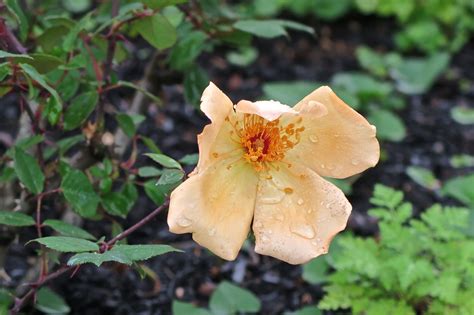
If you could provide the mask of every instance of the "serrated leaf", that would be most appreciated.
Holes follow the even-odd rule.
[[[45,226],[49,226],[50,227],[57,232],[64,236],[94,240],[96,239],[93,235],[83,229],[65,222],[59,220],[49,219],[43,222],[44,227]]]
[[[72,206],[75,211],[80,215],[84,217],[90,217],[95,215],[97,206],[99,202],[99,198],[93,188],[86,175],[78,170],[71,169],[63,178],[61,184],[61,188],[66,199]]]
[[[144,17],[133,23],[133,28],[149,43],[153,46],[158,49],[165,49],[171,47],[175,43],[177,38],[176,29],[168,20],[169,19],[158,13],[156,13],[152,16]]]
[[[70,308],[62,297],[45,287],[43,287],[38,290],[37,294],[37,298],[35,306],[37,309],[46,314],[53,314],[57,315],[62,314],[66,314],[70,312]]]
[[[0,211],[0,224],[12,226],[16,226],[20,227],[23,226],[30,226],[35,225],[35,222],[32,217],[20,212],[8,211]]]
[[[181,165],[175,160],[163,154],[149,153],[143,154],[156,162],[167,168],[172,168],[181,169]]]
[[[180,251],[168,245],[157,245],[154,244],[150,245],[115,245],[111,251],[115,253],[120,253],[127,257],[133,261],[139,261],[146,260],[153,257],[165,254],[169,252],[178,252]]]
[[[37,242],[51,249],[62,252],[77,252],[98,251],[99,247],[97,244],[90,241],[84,239],[71,237],[61,236],[50,236],[34,239],[29,242]]]
[[[45,178],[38,163],[35,158],[30,155],[26,153],[20,148],[15,148],[14,155],[14,165],[15,171],[18,177],[22,183],[31,193],[38,194],[43,191],[44,183]]]
[[[154,177],[158,176],[162,174],[162,170],[158,169],[154,167],[142,167],[138,169],[138,175],[142,177]]]
[[[18,54],[10,53],[6,51],[0,50],[0,58],[20,58],[29,59],[33,59],[32,57],[26,54]]]
[[[211,297],[209,304],[211,311],[216,315],[233,314],[243,312],[257,312],[260,310],[261,306],[260,300],[251,292],[226,281],[222,281],[218,286]]]
[[[81,94],[76,97],[71,101],[71,105],[66,109],[64,116],[64,130],[71,130],[76,128],[80,126],[89,116],[95,108],[99,99],[99,94],[95,91],[89,91]]]
[[[69,266],[85,264],[86,263],[91,263],[99,267],[102,263],[111,261],[129,265],[133,262],[127,257],[124,254],[111,251],[107,251],[103,253],[83,253],[77,254],[73,256],[69,259],[67,263]]]
[[[157,147],[154,141],[150,138],[146,137],[142,135],[140,135],[140,138],[147,147],[149,149],[154,153],[161,154],[161,150]]]

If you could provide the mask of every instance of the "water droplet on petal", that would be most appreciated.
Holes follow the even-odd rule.
[[[303,205],[304,204],[304,200],[300,198],[300,199],[297,200],[297,204],[299,205]]]
[[[261,241],[265,243],[269,241],[270,240],[266,235],[262,235],[261,237]]]
[[[308,209],[307,212],[309,214],[313,213],[312,212],[312,209]]]
[[[272,234],[274,232],[272,230],[268,230],[268,234]]]
[[[258,221],[257,220],[254,224],[254,225],[256,228],[260,228],[264,226],[263,225],[262,222]]]
[[[319,166],[323,169],[325,169],[326,166],[323,164],[322,164]]]
[[[308,224],[304,224],[300,223],[298,224],[292,224],[290,230],[294,233],[305,238],[310,239],[314,237],[316,235],[312,226]]]
[[[310,142],[315,143],[316,143],[320,140],[319,139],[317,135],[310,135],[309,138]]]
[[[208,232],[209,236],[214,236],[216,233],[216,229],[215,228],[211,228]]]
[[[192,221],[187,218],[183,217],[182,216],[179,220],[178,218],[178,222],[177,222],[179,226],[183,227],[187,227],[191,225],[192,223]]]
[[[354,158],[351,162],[352,166],[353,164],[354,166],[359,164],[361,162],[359,160],[355,159]]]

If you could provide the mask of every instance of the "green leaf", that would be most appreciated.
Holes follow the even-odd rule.
[[[149,43],[153,46],[158,49],[165,49],[173,46],[176,41],[177,37],[176,28],[169,22],[167,18],[158,13],[157,13],[152,16],[144,17],[133,23],[133,28]]]
[[[156,103],[158,105],[162,105],[163,103],[161,99],[153,94],[149,92],[140,86],[135,84],[131,82],[121,80],[117,82],[117,85],[131,88],[141,92],[146,96]]]
[[[179,161],[181,164],[190,165],[195,165],[198,163],[199,155],[199,154],[195,153],[197,154],[188,154],[181,158]]]
[[[260,37],[267,38],[271,38],[288,35],[285,28],[293,29],[310,33],[314,33],[313,29],[302,24],[291,21],[281,20],[240,20],[233,24],[234,28],[251,34]]]
[[[162,165],[163,167],[170,168],[182,169],[180,164],[175,160],[163,154],[149,153],[143,154],[156,162]]]
[[[163,204],[166,195],[168,191],[168,187],[164,185],[157,186],[155,180],[150,180],[146,182],[145,181],[144,188],[145,192],[148,197],[157,205],[159,205]]]
[[[206,72],[202,68],[198,66],[194,66],[189,69],[185,72],[184,87],[185,97],[188,102],[195,106],[199,105],[201,95],[204,90],[209,83],[209,78]]]
[[[33,136],[32,136],[20,139],[17,139],[14,146],[9,149],[5,154],[9,157],[13,159],[14,159],[14,157],[15,149],[18,148],[22,150],[26,151],[36,145],[44,141],[44,136],[42,135],[35,135]]]
[[[52,97],[54,97],[58,106],[62,104],[61,100],[56,90],[51,87],[46,81],[46,80],[43,75],[42,75],[33,67],[31,65],[20,63],[20,66],[24,72],[28,76],[35,81],[50,93]]]
[[[122,193],[116,192],[110,192],[101,197],[101,203],[102,205],[109,214],[115,215],[124,218],[126,217],[130,210],[128,199]]]
[[[471,208],[474,208],[474,189],[471,188],[474,187],[474,174],[470,175],[457,177],[449,180],[443,185],[442,192],[446,195],[452,197],[458,200]]]
[[[32,57],[26,54],[18,54],[10,53],[6,51],[0,50],[0,58],[12,58],[29,59],[33,59]]]
[[[154,177],[158,176],[162,174],[162,170],[158,169],[154,167],[142,167],[138,169],[138,175],[142,177]]]
[[[184,172],[182,170],[170,169],[165,169],[156,184],[157,186],[164,185],[173,185],[181,181],[181,180],[184,176]]]
[[[20,227],[23,226],[30,226],[35,225],[35,222],[32,217],[20,212],[8,211],[0,211],[0,224],[12,226],[16,226]]]
[[[303,272],[302,276],[304,280],[312,284],[320,284],[326,282],[329,266],[327,262],[323,256],[318,258],[314,259],[309,262],[303,266]]]
[[[34,239],[29,242],[37,242],[51,249],[62,252],[77,252],[98,251],[99,247],[97,244],[90,241],[84,239],[71,237],[61,236],[50,236]]]
[[[80,134],[79,135],[68,137],[60,140],[56,142],[56,144],[59,149],[59,155],[62,156],[70,149],[77,144],[85,140],[85,139],[84,135]],[[47,147],[45,151],[45,158],[48,159],[54,154],[57,149],[58,148],[52,147]]]
[[[70,169],[63,178],[61,184],[61,188],[66,199],[72,206],[75,211],[80,215],[84,217],[91,217],[95,215],[99,199],[87,177],[84,173],[79,170]]]
[[[188,2],[188,0],[144,0],[141,2],[149,8],[154,9],[154,10],[163,8],[167,6],[180,4]]]
[[[411,166],[407,168],[406,172],[409,177],[414,181],[420,185],[426,188],[433,190],[440,188],[440,183],[431,170],[421,167],[413,166]]]
[[[67,265],[75,265],[87,263],[92,263],[98,266],[107,261],[113,261],[129,265],[136,261],[141,261],[173,251],[180,251],[168,245],[115,245],[112,249],[101,254],[99,253],[86,253],[78,254],[70,258]]]
[[[127,257],[124,254],[115,252],[111,250],[112,251],[107,251],[103,253],[80,253],[73,256],[68,260],[67,264],[70,266],[79,265],[87,263],[91,263],[99,267],[102,263],[111,261],[129,265],[131,265],[133,262]]]
[[[226,56],[227,59],[231,64],[242,67],[246,67],[252,64],[257,59],[258,55],[258,50],[252,47],[242,47],[237,51],[235,51],[229,52]]]
[[[320,309],[315,306],[306,306],[299,310],[292,312],[285,312],[284,315],[322,315],[322,313]]]
[[[263,85],[263,89],[266,99],[270,99],[275,100],[287,105],[291,106],[295,105],[306,96],[321,85],[320,83],[307,81],[280,81],[278,82],[273,82],[267,83]]]
[[[34,53],[29,55],[34,59],[30,60],[26,59],[28,60],[23,61],[24,64],[28,64],[34,67],[40,74],[44,74],[56,69],[60,66],[64,64],[64,61],[57,57],[56,56],[43,53]]]
[[[343,89],[361,99],[361,101],[365,103],[374,100],[382,100],[391,94],[393,90],[392,84],[379,80],[378,80],[371,76],[364,73],[356,72],[342,72],[333,76],[332,83],[336,90]]]
[[[83,229],[65,222],[59,220],[49,219],[45,221],[44,220],[43,225],[51,227],[54,230],[64,236],[94,240],[96,239],[93,235]]]
[[[373,74],[377,76],[384,77],[388,74],[388,70],[384,59],[382,55],[378,53],[366,46],[361,46],[356,49],[356,54],[359,64]]]
[[[149,149],[154,153],[161,154],[161,150],[157,147],[154,141],[150,138],[146,137],[142,135],[140,135],[140,138],[147,147]]]
[[[67,108],[64,117],[64,130],[71,130],[76,128],[80,126],[89,116],[95,108],[99,99],[99,94],[95,91],[89,91],[81,94],[76,97],[71,101],[71,105]]]
[[[426,58],[411,58],[403,59],[400,63],[393,67],[391,69],[390,73],[397,83],[397,88],[402,92],[408,94],[422,94],[429,90],[436,80],[448,67],[450,59],[450,55],[447,53],[438,53]]]
[[[461,154],[459,155],[455,155],[451,157],[450,162],[451,166],[456,167],[454,168],[473,167],[474,165],[474,156],[465,154]]]
[[[184,71],[190,67],[194,66],[193,62],[202,51],[205,47],[205,43],[209,36],[205,33],[200,31],[192,31],[185,34],[184,35],[173,48],[170,54],[169,63],[172,69]]]
[[[56,125],[59,119],[62,110],[62,106],[58,101],[57,99],[53,97],[49,97],[48,102],[47,100],[46,106],[44,110],[43,115],[47,117],[48,120],[51,125]]]
[[[124,132],[127,136],[132,137],[134,136],[136,132],[136,128],[131,117],[126,114],[118,113],[115,117],[120,127]]]
[[[450,112],[452,119],[461,124],[474,124],[474,109],[466,107],[460,106],[456,106],[451,108]]]
[[[19,26],[19,33],[21,41],[25,41],[27,38],[29,26],[28,18],[23,11],[18,2],[18,0],[6,0],[6,5],[10,12],[14,15],[18,22]]]
[[[389,111],[380,109],[371,110],[369,115],[368,120],[377,127],[377,138],[387,140],[398,142],[404,139],[406,135],[406,128],[402,120],[397,116],[393,113]]]
[[[67,52],[69,52],[74,49],[79,42],[77,39],[79,38],[79,35],[86,27],[91,21],[91,18],[93,11],[91,11],[77,22],[75,24],[71,29],[69,32],[65,37],[62,44],[63,49]]]
[[[218,286],[211,297],[209,304],[211,311],[216,315],[233,314],[241,312],[257,312],[261,309],[261,304],[257,297],[251,292],[226,281],[222,281]]]
[[[70,308],[62,297],[45,287],[43,287],[38,290],[37,294],[37,298],[36,302],[35,307],[42,312],[48,314],[53,314],[57,315],[62,314],[67,314],[70,312]]]
[[[28,190],[34,194],[38,194],[43,191],[45,178],[38,163],[35,158],[28,154],[20,148],[15,148],[14,155],[14,165],[15,171],[18,177],[22,183]]]
[[[212,315],[208,310],[200,308],[190,303],[181,302],[176,300],[173,300],[172,307],[172,314],[177,315],[183,314],[190,315]]]

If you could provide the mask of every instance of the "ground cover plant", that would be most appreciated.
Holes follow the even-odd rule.
[[[0,314],[380,314],[470,314],[472,308],[474,236],[474,90],[472,33],[474,9],[470,1],[358,1],[262,1],[172,0],[52,1],[0,0]],[[221,116],[209,111],[224,109],[226,104],[239,104],[230,120],[236,134],[206,151],[206,137],[197,135],[216,126]],[[252,198],[250,190],[233,199],[237,186],[252,187],[252,176],[266,173],[277,189],[264,188],[269,206],[256,202],[251,211],[235,211]],[[334,144],[330,150],[296,149],[305,141],[312,144],[309,131],[329,125],[334,108],[346,112],[345,119],[326,131],[319,130],[318,143]],[[208,165],[216,166],[236,140],[248,173],[232,161],[213,176],[204,175]],[[319,178],[316,182],[290,182],[277,176],[287,167],[304,177]],[[365,140],[355,141],[360,125],[380,142],[380,162],[374,146]],[[314,91],[326,91],[329,96],[306,100],[306,105],[297,104]],[[273,203],[276,195],[292,200],[279,208]],[[326,209],[323,199],[337,196],[339,201]],[[234,212],[238,214],[226,226],[221,219]],[[200,179],[202,188],[188,192],[187,188]],[[302,162],[316,168],[316,172],[300,170]],[[368,119],[354,121],[352,108]],[[347,224],[346,230],[330,244],[329,240]],[[292,150],[305,158],[301,161],[290,157]],[[191,206],[200,199],[199,212],[193,213]],[[313,115],[314,126],[299,112]],[[302,120],[288,121],[291,115],[300,115]],[[278,224],[287,225],[289,239]],[[270,163],[290,163],[278,169]],[[328,222],[317,221],[327,214]]]

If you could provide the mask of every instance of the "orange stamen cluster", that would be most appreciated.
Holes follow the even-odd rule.
[[[268,168],[268,163],[280,161],[284,159],[286,151],[294,147],[300,140],[300,134],[304,129],[304,127],[296,127],[302,122],[301,118],[294,123],[291,123],[285,126],[282,126],[279,119],[273,121],[269,121],[255,114],[244,114],[243,126],[237,123],[234,126],[234,130],[239,138],[240,143],[244,149],[244,158],[247,162],[251,163],[256,171],[264,170]]]

